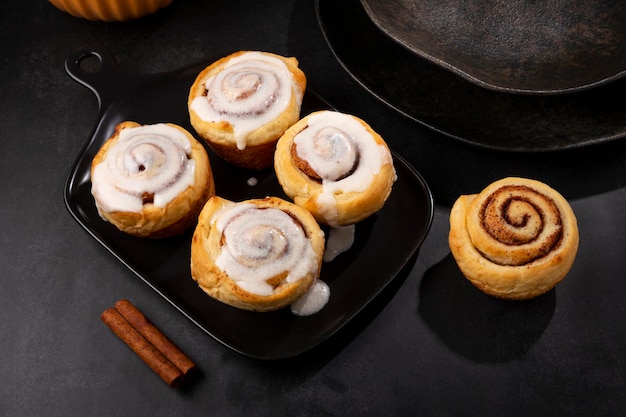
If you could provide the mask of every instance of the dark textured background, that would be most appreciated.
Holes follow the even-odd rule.
[[[622,140],[570,151],[528,154],[487,150],[433,133],[396,113],[368,93],[344,71],[326,43],[317,23],[313,1],[283,1],[274,2],[175,0],[171,6],[150,17],[127,23],[95,23],[73,18],[41,0],[7,0],[0,5],[0,79],[2,83],[0,106],[0,265],[0,376],[0,415],[13,416],[339,415],[619,415],[625,409],[626,291],[624,248],[626,244],[626,142]],[[123,67],[142,72],[166,71],[241,49],[260,49],[298,57],[312,88],[336,108],[363,117],[426,178],[437,203],[432,229],[408,275],[341,333],[307,355],[283,362],[263,362],[244,357],[215,342],[120,264],[70,217],[63,203],[64,182],[72,164],[96,125],[99,107],[95,95],[69,78],[63,68],[66,55],[77,46],[96,43],[109,49]],[[568,277],[556,290],[530,302],[512,303],[491,299],[471,287],[460,275],[446,245],[449,207],[458,194],[477,192],[494,179],[509,175],[530,176],[547,182],[569,198],[579,219],[581,242],[578,258]],[[182,389],[170,389],[100,323],[99,314],[120,298],[130,299],[198,363],[201,373]]]

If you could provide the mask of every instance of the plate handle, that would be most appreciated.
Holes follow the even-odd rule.
[[[145,81],[146,76],[130,73],[120,66],[114,57],[106,48],[99,46],[90,46],[76,49],[67,56],[65,62],[65,69],[69,76],[82,85],[90,89],[96,96],[98,100],[100,113],[103,111],[119,97],[138,85],[140,82]]]

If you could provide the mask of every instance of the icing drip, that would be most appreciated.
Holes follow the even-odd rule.
[[[271,295],[275,286],[284,280],[288,282],[295,282],[310,273],[315,273],[318,267],[316,257],[311,244],[300,224],[284,211],[273,208],[258,208],[252,204],[242,203],[228,206],[216,214],[212,220],[223,237],[221,251],[216,260],[216,265],[225,272],[244,290],[259,295]]]
[[[561,213],[551,198],[526,186],[509,185],[498,188],[482,203],[478,215],[480,220],[478,228],[474,227],[469,228],[470,237],[488,234],[491,239],[487,240],[489,246],[476,247],[483,255],[492,261],[504,265],[523,265],[545,256],[560,243],[563,231]]]
[[[92,180],[92,191],[99,208],[112,212],[118,211],[133,212],[141,211],[145,203],[151,203],[158,207],[164,207],[180,193],[193,184],[195,173],[195,161],[191,158],[191,144],[184,133],[164,123],[121,129],[118,140],[108,151],[105,160],[94,168]]]
[[[293,303],[291,304],[290,308],[292,313],[299,316],[308,316],[318,312],[328,303],[330,296],[330,288],[326,283],[318,279],[307,291],[307,292]]]
[[[332,225],[337,213],[335,195],[340,193],[363,192],[369,187],[375,175],[379,173],[382,165],[391,161],[391,156],[387,148],[376,143],[372,135],[359,122],[349,115],[332,111],[324,111],[310,116],[307,127],[295,136],[294,141],[298,158],[307,162],[312,169],[318,174],[322,182],[323,192],[317,197],[317,203],[324,218]]]
[[[201,119],[210,122],[226,121],[232,125],[238,149],[246,149],[246,135],[270,122],[286,110],[294,93],[300,98],[303,94],[296,85],[288,68],[284,62],[275,57],[265,55],[258,52],[247,52],[230,60],[222,71],[204,81],[207,92],[206,96],[196,97],[192,102],[191,107]]]

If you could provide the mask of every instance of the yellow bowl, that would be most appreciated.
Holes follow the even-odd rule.
[[[173,0],[49,0],[55,7],[76,17],[83,18],[95,21],[122,21],[136,19],[150,14],[170,4]]]

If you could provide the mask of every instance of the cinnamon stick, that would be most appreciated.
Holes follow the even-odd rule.
[[[157,328],[131,303],[127,300],[120,300],[115,303],[115,308],[121,316],[125,318],[129,323],[173,364],[186,376],[187,376],[196,369],[196,365],[172,342]]]
[[[181,385],[187,376],[196,369],[195,364],[163,334],[137,309],[128,300],[121,300],[116,303],[114,308],[107,309],[101,315],[101,320],[123,341],[158,375],[170,386],[175,387]]]

